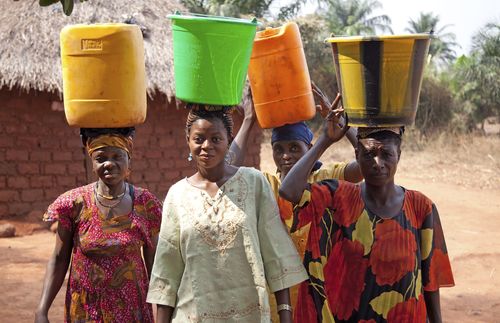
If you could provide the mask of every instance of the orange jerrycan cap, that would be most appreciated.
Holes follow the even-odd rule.
[[[264,40],[275,37],[282,37],[291,33],[297,33],[293,30],[296,29],[298,30],[298,27],[295,22],[288,22],[283,25],[278,27],[272,28],[274,27],[266,27],[266,29],[256,33],[255,41],[259,41]]]
[[[252,58],[259,57],[265,55],[270,55],[274,53],[303,47],[298,26],[295,22],[289,22],[279,27],[273,28],[267,28],[263,31],[257,32],[254,41],[252,54]]]
[[[266,29],[257,33],[256,36],[255,41],[257,41],[261,39],[265,39],[276,36],[279,36],[283,34],[283,28],[281,27],[274,28],[272,27],[266,27]]]

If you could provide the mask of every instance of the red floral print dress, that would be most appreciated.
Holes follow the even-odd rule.
[[[417,191],[405,190],[402,210],[394,218],[384,219],[374,214],[366,208],[362,199],[360,186],[338,180],[327,180],[310,185],[301,202],[295,209],[294,214],[295,219],[292,231],[310,224],[310,230],[304,260],[304,265],[311,279],[300,284],[298,300],[294,315],[295,322],[426,322],[427,316],[423,292],[428,291],[436,291],[441,287],[454,285],[453,277],[438,213],[432,201]]]
[[[72,259],[65,303],[65,322],[154,322],[151,305],[146,303],[146,296],[149,284],[146,269],[142,259],[141,248],[145,246],[153,247],[153,239],[159,232],[161,217],[161,204],[155,196],[148,191],[131,185],[129,187],[133,192],[133,211],[129,214],[108,219],[97,207],[93,192],[95,183],[65,192],[52,203],[43,217],[47,221],[59,221],[59,225],[73,232],[73,244]]]

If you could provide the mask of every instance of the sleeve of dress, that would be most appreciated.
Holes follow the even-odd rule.
[[[326,180],[312,184],[308,184],[302,195],[301,201],[294,207],[294,213],[297,218],[297,227],[299,228],[312,222],[315,222],[322,217],[326,209],[332,205],[333,195],[338,187],[338,181],[334,180]]]
[[[184,261],[181,254],[180,247],[180,227],[175,205],[173,198],[169,192],[164,203],[161,226],[150,283],[147,298],[147,302],[155,304],[160,304],[175,307],[177,297],[177,293],[184,269]]]
[[[274,292],[293,286],[307,279],[308,277],[295,247],[283,223],[280,218],[276,201],[269,185],[262,175],[256,186],[256,192],[261,193],[256,195],[258,218],[258,234],[265,272],[267,282],[271,291]]]
[[[312,173],[309,182],[313,183],[325,180],[330,179],[344,180],[344,176],[345,170],[347,166],[347,163],[341,162],[339,163],[334,163],[325,167],[322,168]]]
[[[337,180],[344,180],[344,174],[347,164],[342,162],[340,163],[334,163],[318,170],[312,173],[308,179],[308,183],[314,183],[326,180],[336,179]],[[304,191],[301,197],[301,201],[298,205],[302,205],[310,200],[310,195],[312,188],[309,188]],[[299,225],[300,228],[300,222]]]
[[[421,238],[422,262],[422,281],[425,291],[435,291],[442,287],[449,287],[454,286],[454,281],[443,232],[438,212],[434,204],[432,204],[432,211],[425,217],[420,234]]]
[[[145,216],[147,220],[146,236],[146,242],[149,247],[152,247],[152,241],[154,241],[154,237],[158,235],[160,229],[162,214],[162,204],[155,195],[148,191],[144,189],[144,199],[143,204],[144,206]]]
[[[58,221],[60,226],[67,230],[71,230],[74,222],[75,216],[81,209],[83,202],[83,197],[79,196],[74,189],[65,193],[61,195],[49,206],[47,210],[43,216],[43,221],[51,222]]]

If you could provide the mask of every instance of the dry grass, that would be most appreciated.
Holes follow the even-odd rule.
[[[483,189],[500,189],[500,137],[495,135],[485,136],[464,135],[454,136],[443,134],[434,138],[425,140],[418,140],[415,134],[410,132],[406,134],[403,143],[401,160],[398,166],[398,177],[405,177],[466,186]],[[349,161],[354,159],[354,151],[346,139],[342,140],[333,146],[322,156],[321,161],[325,163],[336,161]],[[275,169],[270,142],[270,132],[266,129],[261,150],[261,170],[274,173]]]
[[[447,183],[483,189],[500,189],[500,137],[495,135],[491,136],[480,136],[468,135],[454,136],[444,134],[420,144],[420,150],[404,149],[399,168],[400,175],[434,181],[441,181]]]

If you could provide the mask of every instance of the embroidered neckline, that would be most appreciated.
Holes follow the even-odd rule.
[[[216,194],[213,198],[208,194],[206,190],[200,188],[195,186],[191,183],[188,181],[188,177],[185,177],[184,180],[189,186],[195,189],[200,191],[205,194],[210,198],[212,199],[216,199],[219,194],[223,195],[225,188],[226,184],[231,182],[236,178],[241,176],[240,171],[243,167],[238,167],[237,171],[228,179],[227,179],[225,183],[219,187],[217,192]]]

